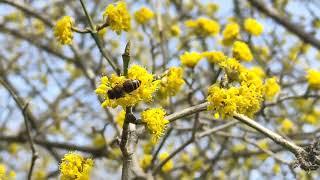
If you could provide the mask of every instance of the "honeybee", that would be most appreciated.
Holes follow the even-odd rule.
[[[109,99],[117,99],[122,97],[125,96],[125,93],[129,93],[139,88],[141,84],[141,81],[139,80],[126,80],[123,84],[119,84],[117,85],[113,88],[107,92]]]

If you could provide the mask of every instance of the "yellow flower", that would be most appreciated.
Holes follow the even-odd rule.
[[[16,179],[16,175],[14,171],[12,171],[12,170],[8,172],[6,167],[5,164],[0,163],[0,180],[12,180]]]
[[[243,144],[238,143],[238,144],[233,145],[231,151],[235,153],[242,152],[246,150],[246,146],[247,145]]]
[[[129,31],[131,27],[131,21],[130,23],[131,18],[126,6],[126,4],[124,1],[120,1],[115,5],[111,4],[107,6],[103,14],[104,18],[106,18],[106,21],[112,30],[119,34],[122,32],[120,31]]]
[[[153,156],[150,154],[144,154],[142,159],[140,161],[140,166],[144,169],[145,169],[151,164],[152,158]]]
[[[253,56],[247,44],[243,42],[239,41],[236,41],[233,45],[233,50],[232,48],[233,56],[237,59],[247,61],[251,61],[253,60]]]
[[[32,21],[32,24],[34,32],[36,35],[40,35],[44,33],[45,31],[45,24],[41,21],[38,19],[36,19]]]
[[[210,16],[215,13],[219,10],[219,5],[215,3],[208,3],[204,5],[205,10],[206,14]]]
[[[100,148],[104,146],[105,146],[106,143],[104,137],[99,133],[97,134],[95,134],[93,140],[93,142],[92,142],[95,147],[99,147]]]
[[[116,99],[109,99],[107,92],[117,85],[122,85],[127,79],[126,77],[122,76],[118,76],[114,74],[111,75],[110,80],[107,76],[101,77],[101,83],[95,91],[98,95],[105,99],[103,103],[102,102],[102,107],[107,108],[105,107],[110,107],[114,108],[119,105],[123,107],[134,106],[141,101],[148,102],[153,101],[153,94],[158,88],[160,80],[154,80],[153,75],[149,73],[146,69],[138,65],[134,65],[128,69],[128,79],[135,80],[139,80],[141,82],[139,87],[135,90],[129,93],[125,93],[123,97]]]
[[[250,69],[250,70],[256,74],[259,78],[264,78],[266,76],[264,71],[261,67],[257,66],[255,66]]]
[[[218,112],[222,117],[223,118],[232,115],[237,109],[237,103],[238,99],[237,98],[239,94],[239,89],[234,87],[232,87],[228,89],[220,88],[220,87],[216,85],[212,85],[208,90],[209,95],[208,95],[207,99],[208,103],[209,101],[208,110],[213,110],[214,112]]]
[[[149,8],[143,7],[142,8],[135,12],[134,17],[135,15],[135,20],[140,24],[145,24],[150,21],[150,20],[154,18],[154,14]]]
[[[259,36],[263,31],[263,25],[256,20],[252,18],[248,18],[246,19],[245,20],[244,25],[244,29],[251,34],[255,36]]]
[[[77,180],[89,180],[90,176],[90,174],[93,164],[93,160],[89,158],[83,158],[81,155],[74,152],[70,152],[66,154],[65,154],[60,165],[61,179],[62,180],[68,180],[72,179]]]
[[[313,89],[320,89],[320,71],[318,71],[314,69],[309,69],[307,72],[306,78],[308,82],[310,88]]]
[[[236,66],[234,67],[230,66],[226,66],[229,70],[226,68],[229,80],[229,77],[228,71],[234,71],[234,76],[239,77],[237,80],[240,80],[240,86],[235,87],[223,88],[216,84],[209,87],[207,100],[209,103],[208,110],[212,110],[222,116],[222,118],[232,116],[233,113],[236,112],[247,115],[247,116],[252,117],[255,113],[259,111],[261,107],[261,103],[263,99],[263,84],[261,78],[258,76],[251,70],[246,69],[240,66]],[[230,62],[233,60],[229,60]]]
[[[43,170],[39,170],[35,171],[33,176],[34,180],[45,180],[46,178],[46,172]]]
[[[227,73],[228,77],[229,80],[232,81],[237,80],[239,77],[240,70],[242,69],[242,65],[234,58],[228,58],[228,59],[219,63],[220,67]]]
[[[165,163],[161,170],[164,172],[168,172],[173,169],[173,160],[171,159],[168,161],[167,161],[166,165]],[[168,156],[169,158],[169,154],[166,152],[164,152],[160,154],[159,157],[160,161],[162,161],[166,159]]]
[[[64,45],[71,44],[73,39],[73,30],[72,32],[73,19],[69,16],[65,16],[58,20],[54,28],[54,35],[60,43]]]
[[[123,127],[124,119],[125,121],[125,116],[126,112],[123,110],[121,110],[116,116],[116,123],[120,126],[118,127]]]
[[[240,31],[240,27],[237,23],[233,22],[229,22],[231,23],[228,23],[222,33],[223,37],[223,44],[226,45],[231,45],[233,41],[237,39],[238,37],[239,39],[240,33],[239,35]]]
[[[200,60],[202,57],[203,56],[199,53],[195,52],[186,52],[180,56],[180,60],[182,64],[190,68],[194,68]]]
[[[173,36],[179,36],[181,34],[181,30],[179,26],[177,25],[172,25],[170,28],[170,34]]]
[[[227,55],[226,57],[225,54],[223,52],[219,51],[206,51],[208,52],[203,52],[202,55],[203,57],[207,58],[208,61],[213,64],[222,62],[223,61],[227,59]]]
[[[275,163],[272,169],[273,173],[275,174],[279,174],[279,173],[281,169],[281,168],[279,164]]]
[[[271,99],[274,98],[281,89],[279,83],[278,85],[276,77],[272,77],[274,78],[268,78],[265,83],[265,96],[267,99]]]
[[[285,132],[283,133],[287,134],[293,131],[294,129],[294,125],[292,121],[288,119],[284,119],[281,123],[281,128],[280,128],[282,132]]]
[[[6,173],[6,166],[4,164],[0,164],[0,178],[4,178]]]
[[[259,140],[257,143],[257,144],[259,147],[260,148],[264,150],[268,150],[269,149],[268,140],[266,139],[261,139],[263,140]]]
[[[163,136],[164,132],[169,121],[165,119],[165,116],[166,112],[164,109],[160,108],[151,108],[153,109],[149,109],[142,112],[141,115],[142,122],[146,123],[146,126],[152,135],[152,142],[157,142],[160,137]]]
[[[177,94],[180,90],[183,84],[185,83],[183,79],[183,69],[180,67],[170,67],[167,73],[161,80],[159,92],[159,94],[163,97],[173,96]]]
[[[219,23],[214,20],[209,19],[207,18],[201,17],[195,20],[189,20],[185,22],[185,24],[188,28],[192,29],[195,34],[201,36],[210,36],[218,34],[220,30],[220,26]]]

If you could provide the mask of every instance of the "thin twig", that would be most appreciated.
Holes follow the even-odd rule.
[[[38,158],[38,154],[36,150],[35,149],[33,139],[31,135],[30,129],[28,123],[28,116],[26,112],[27,109],[29,104],[27,102],[23,109],[24,120],[26,128],[28,140],[29,141],[32,152],[32,157],[30,167],[28,174],[28,180],[31,180],[32,174],[36,159]]]

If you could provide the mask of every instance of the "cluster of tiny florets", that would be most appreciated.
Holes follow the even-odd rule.
[[[159,138],[163,135],[167,125],[170,122],[166,119],[165,118],[166,112],[164,109],[160,108],[151,108],[153,109],[149,109],[142,112],[141,115],[142,122],[146,123],[146,126],[151,133],[152,135],[152,142],[157,142]]]
[[[60,171],[61,175],[60,176],[61,180],[72,180],[70,179],[77,180],[89,180],[90,178],[90,173],[93,166],[93,160],[89,158],[85,158],[81,156],[81,155],[74,152],[70,152],[70,153],[64,155],[64,156],[60,165]]]
[[[136,21],[140,24],[145,24],[150,21],[150,20],[154,18],[154,14],[153,11],[148,8],[144,7],[142,7],[142,8],[135,12],[134,16]]]
[[[103,15],[106,20],[106,21],[112,30],[119,34],[122,32],[120,31],[129,31],[131,27],[131,17],[127,9],[126,3],[122,1],[121,1],[116,4],[117,5],[112,4],[108,5],[105,10],[103,14]]]
[[[104,102],[102,104],[103,107],[111,107],[115,108],[119,105],[123,107],[133,106],[140,102],[140,101],[149,102],[153,100],[153,93],[157,90],[159,86],[160,80],[154,80],[154,76],[148,72],[145,68],[137,65],[134,65],[128,69],[128,77],[123,76],[119,76],[112,74],[110,78],[104,75],[101,79],[101,83],[95,91],[99,95],[104,98]],[[110,99],[107,94],[109,90],[113,89],[116,85],[120,85],[124,83],[127,79],[134,80],[140,80],[140,85],[137,89],[130,93],[127,93],[122,97],[115,99]]]
[[[65,16],[58,20],[54,28],[54,35],[60,43],[64,45],[71,44],[73,39],[73,30],[72,32],[73,19],[69,16]]]
[[[188,28],[192,29],[192,30],[196,35],[203,36],[209,36],[216,35],[218,34],[220,30],[220,26],[219,23],[214,20],[213,20],[207,18],[201,17],[195,20],[189,20],[185,22],[185,24]]]

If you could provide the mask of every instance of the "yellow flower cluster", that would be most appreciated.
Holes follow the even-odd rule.
[[[201,36],[210,36],[218,34],[220,30],[220,26],[219,23],[214,20],[209,19],[207,18],[201,17],[195,20],[187,20],[185,23],[185,24],[188,28],[192,29],[195,34]]]
[[[170,34],[173,36],[179,36],[181,34],[181,30],[179,26],[177,25],[172,25],[170,28]]]
[[[228,23],[222,33],[223,37],[223,40],[222,41],[224,45],[231,45],[233,41],[240,37],[240,27],[237,23],[233,22],[229,23]]]
[[[131,18],[129,13],[127,9],[126,3],[122,1],[120,1],[115,5],[111,4],[107,6],[103,14],[104,18],[106,18],[106,21],[112,30],[119,34],[122,32],[120,31],[129,31],[131,27],[131,21],[130,23]]]
[[[64,45],[71,44],[73,39],[73,30],[72,32],[73,19],[69,16],[65,16],[58,20],[54,28],[54,35],[60,43]]]
[[[245,20],[244,25],[244,29],[251,34],[251,35],[258,36],[263,32],[263,25],[256,20],[252,18],[248,18],[246,19]]]
[[[318,124],[320,122],[318,118],[319,116],[320,118],[320,111],[315,109],[314,108],[311,112],[303,115],[302,114],[301,121],[304,122],[314,125]]]
[[[152,159],[153,156],[150,154],[144,154],[142,158],[139,163],[142,168],[145,169],[150,166]]]
[[[119,105],[123,107],[133,106],[140,102],[140,101],[149,102],[153,100],[153,93],[157,90],[161,80],[154,80],[153,75],[149,73],[146,69],[138,65],[134,65],[128,69],[128,79],[134,80],[140,80],[140,86],[135,90],[129,93],[125,93],[124,96],[117,99],[110,99],[107,94],[109,90],[113,89],[117,85],[122,85],[127,79],[125,76],[119,76],[112,74],[110,78],[104,75],[101,79],[101,83],[95,91],[98,95],[105,99],[103,103],[102,102],[102,107],[106,108],[107,107],[111,107],[115,108]]]
[[[283,121],[282,119],[281,126],[280,130],[286,134],[287,134],[293,131],[294,130],[294,126],[293,122],[289,119],[284,119]]]
[[[0,180],[14,180],[16,176],[15,172],[11,170],[12,171],[7,172],[7,168],[6,168],[5,164],[0,163]]]
[[[144,7],[142,7],[142,8],[135,12],[134,17],[135,15],[135,20],[140,24],[145,24],[150,21],[150,20],[154,18],[154,14],[153,11],[148,8]]]
[[[161,80],[159,92],[160,96],[163,97],[173,96],[177,94],[184,83],[185,83],[183,79],[183,69],[180,67],[171,67],[166,74]]]
[[[234,81],[239,81],[240,86],[225,88],[220,87],[217,83],[209,87],[207,100],[209,103],[208,110],[212,110],[220,115],[224,118],[230,116],[235,112],[241,113],[251,117],[258,111],[260,110],[262,100],[263,100],[264,91],[264,87],[261,76],[260,72],[253,69],[247,69],[240,64],[236,59],[232,58],[228,58],[228,59],[218,64],[227,74],[229,82]]]
[[[238,80],[240,71],[242,69],[242,65],[234,58],[227,58],[227,60],[220,62],[219,65],[227,74],[228,75],[228,79],[229,81],[233,81]]]
[[[190,68],[194,68],[201,59],[202,58],[202,54],[201,53],[193,52],[186,52],[180,56],[180,60],[182,64]]]
[[[272,77],[274,78],[268,78],[265,83],[265,97],[270,100],[270,99],[274,98],[281,89],[280,85],[277,82],[277,81],[276,77]]]
[[[121,110],[116,116],[115,121],[116,119],[116,123],[120,126],[118,127],[123,127],[123,125],[125,118],[125,114],[126,114],[125,110]]]
[[[320,89],[320,71],[318,71],[314,69],[309,69],[307,72],[306,78],[308,82],[310,88],[313,89],[318,89],[316,90]]]
[[[219,63],[226,60],[227,56],[225,56],[225,54],[223,52],[219,51],[206,51],[208,52],[204,52],[202,53],[203,57],[207,58],[208,61],[213,64],[218,63]]]
[[[70,152],[66,154],[65,154],[60,165],[61,179],[62,180],[68,180],[72,179],[77,180],[89,180],[90,176],[90,173],[93,166],[93,160],[89,158],[83,158],[81,155],[74,152]]]
[[[152,135],[152,142],[157,142],[159,138],[163,135],[167,125],[169,122],[169,121],[165,119],[165,116],[166,112],[164,109],[160,108],[151,108],[153,109],[149,109],[142,112],[141,115],[142,122],[146,123],[146,126],[151,133]]]
[[[232,50],[233,54],[233,58],[234,57],[239,60],[250,61],[254,60],[253,59],[253,56],[250,49],[246,43],[239,41],[235,41],[237,42],[234,42]]]
[[[168,172],[173,169],[173,160],[171,159],[166,163],[165,163],[161,170],[164,172]],[[168,156],[169,158],[169,153],[165,152],[164,152],[160,154],[159,157],[160,161],[162,161],[166,159]]]

